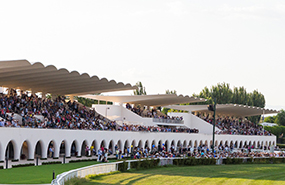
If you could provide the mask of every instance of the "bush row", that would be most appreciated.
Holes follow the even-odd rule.
[[[28,164],[24,164],[12,165],[12,168],[23,167],[33,166],[36,164],[32,163],[26,163]]]
[[[140,160],[133,162],[130,163],[130,168],[133,169],[139,170],[144,169],[148,169],[157,167],[160,161],[159,159],[153,160],[155,159],[148,159],[144,160]],[[125,162],[121,163],[119,163],[118,166],[118,170],[123,172],[126,171],[127,171],[128,167],[128,162],[123,161]]]
[[[52,161],[48,162],[43,162],[42,165],[46,165],[55,164],[62,164],[62,162],[60,161]]]
[[[279,158],[272,157],[268,158],[229,158],[223,159],[223,164],[276,164],[285,163],[285,158]]]
[[[210,158],[198,158],[190,157],[188,158],[178,159],[174,159],[173,161],[173,165],[182,166],[186,166],[203,165],[215,165],[216,163],[216,159]]]

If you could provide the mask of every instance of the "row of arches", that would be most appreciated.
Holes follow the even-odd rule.
[[[170,147],[174,147],[175,149],[188,147],[189,146],[193,147],[204,146],[210,147],[212,144],[212,140],[172,140],[171,141],[165,140],[138,140],[138,141],[134,139],[130,141],[128,140],[123,141],[121,140],[116,141],[112,140],[108,141],[104,140],[93,140],[92,142],[88,142],[88,140],[84,140],[80,142],[77,140],[73,140],[70,144],[68,141],[64,140],[58,143],[54,140],[49,141],[47,144],[40,140],[35,143],[34,146],[27,140],[23,141],[19,148],[14,140],[9,141],[5,148],[5,156],[0,156],[3,161],[4,158],[13,159],[33,159],[36,157],[44,158],[53,157],[59,157],[65,155],[66,157],[90,155],[94,154],[93,151],[97,152],[99,148],[103,147],[107,149],[112,153],[116,152],[115,151],[115,146],[119,149],[124,153],[127,148],[135,147],[144,148],[148,148],[152,149],[154,147],[160,148],[163,147],[168,151]],[[253,148],[261,148],[265,146],[268,147],[275,144],[275,142],[267,141],[246,141],[240,140],[232,141],[215,140],[215,146],[221,145],[236,148],[240,148],[249,146],[253,146]],[[89,152],[85,149],[88,148],[95,148]]]

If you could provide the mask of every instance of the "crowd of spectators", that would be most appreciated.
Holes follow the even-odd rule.
[[[162,127],[154,126],[146,126],[142,125],[126,124],[124,123],[120,126],[118,126],[117,130],[122,131],[132,131],[149,132],[170,132],[187,133],[199,133],[199,130],[194,128],[195,129],[185,128],[180,128],[170,127],[166,127],[160,126]]]
[[[162,146],[154,146],[150,149],[149,147],[144,148],[137,147],[125,149],[124,153],[122,157],[130,157],[135,159],[146,158],[159,158],[182,157],[191,157],[202,158],[200,157],[209,158],[225,158],[229,157],[234,158],[259,157],[285,157],[285,152],[270,152],[268,147],[264,147],[264,151],[263,149],[253,151],[253,146],[246,145],[239,149],[234,150],[233,146],[220,145],[213,150],[204,145],[200,145],[197,147],[191,147],[193,146],[184,147],[180,146],[176,148],[173,144],[167,151],[165,145]],[[274,148],[277,149],[279,148]]]
[[[87,130],[98,130],[121,131],[132,131],[155,132],[161,132],[198,133],[198,129],[180,128],[168,128],[164,127],[127,124],[119,125],[114,121],[109,120],[97,113],[92,109],[90,109],[76,102],[66,101],[65,97],[59,96],[54,100],[46,98],[40,98],[34,94],[28,96],[28,94],[22,91],[18,94],[15,90],[11,89],[8,94],[0,94],[0,114],[1,118],[0,123],[0,127],[15,127],[38,128],[70,129]],[[17,119],[14,119],[14,112],[22,117],[22,123],[21,125]]]
[[[228,117],[217,117],[215,120],[215,124],[220,130],[221,131],[216,131],[217,134],[222,134],[241,135],[261,135],[270,136],[271,134],[270,132],[263,129],[263,127],[248,120],[241,118],[234,118],[230,117],[226,116]],[[210,118],[209,115],[205,116],[201,115],[197,115],[201,118],[211,124],[213,124],[213,118]]]
[[[152,118],[156,118],[166,120],[171,120],[175,121],[180,122],[183,120],[183,117],[179,117],[173,116],[171,117],[167,115],[165,115],[161,112],[156,109],[157,108],[152,108],[151,110],[144,108],[146,107],[141,108],[140,106],[134,107],[136,106],[132,107],[128,102],[126,105],[126,108],[139,115],[139,116]]]

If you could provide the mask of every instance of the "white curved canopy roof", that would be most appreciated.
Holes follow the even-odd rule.
[[[172,94],[160,94],[156,95],[139,95],[119,96],[110,96],[90,95],[83,95],[79,96],[82,97],[92,99],[105,101],[122,103],[139,104],[147,106],[160,106],[176,104],[202,102],[206,101],[205,99],[201,98],[192,97],[180,95]]]
[[[135,89],[136,87],[129,84],[118,83],[113,80],[108,81],[105,77],[100,79],[96,76],[91,77],[86,73],[80,74],[76,71],[69,72],[68,70],[64,69],[58,69],[52,65],[44,66],[42,63],[38,62],[32,64],[26,60],[13,60],[11,61],[0,61],[0,85],[4,87],[15,88],[25,90],[31,90],[34,92],[42,92],[54,94],[59,95],[76,95],[90,93],[100,93],[105,92],[126,90]]]
[[[233,104],[217,104],[216,107],[216,113],[217,115],[234,116],[243,117],[259,115],[266,114],[272,114],[280,112],[276,110],[262,108],[258,107],[249,106],[245,105]],[[178,110],[183,110],[191,112],[201,112],[201,113],[205,112],[209,113],[212,112],[208,110],[208,105],[169,105],[171,106],[166,106],[164,107]]]

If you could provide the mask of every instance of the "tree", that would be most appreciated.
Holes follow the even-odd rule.
[[[145,86],[144,88],[142,84],[140,81],[136,83],[136,85],[138,88],[132,92],[134,92],[134,95],[146,95]]]
[[[172,89],[170,92],[169,88],[167,91],[166,89],[166,94],[177,94],[177,91],[175,90],[172,91]],[[167,111],[168,113],[170,109],[168,108],[163,107],[162,111],[160,111],[166,115],[167,113]]]
[[[277,114],[276,119],[276,123],[281,126],[281,125],[285,126],[285,111],[283,109]]]
[[[277,120],[276,119],[277,116],[267,116],[269,117],[265,117],[264,122],[272,123],[276,123]]]
[[[173,90],[170,91],[169,88],[167,91],[166,89],[166,94],[177,94],[176,90],[171,91]]]
[[[259,92],[257,91],[259,90],[254,90],[253,92],[249,93],[246,91],[245,87],[234,87],[232,91],[229,84],[224,82],[223,83],[219,83],[216,85],[211,86],[211,88],[206,87],[197,95],[198,94],[193,94],[193,96],[204,98],[208,100],[207,102],[197,103],[193,103],[196,104],[213,104],[213,99],[216,98],[217,100],[217,104],[225,104],[229,103],[236,104],[241,104],[250,106],[254,106],[263,108],[265,105],[265,100],[264,95]],[[253,117],[248,117],[249,120],[256,123],[260,120],[260,116],[251,116]]]

